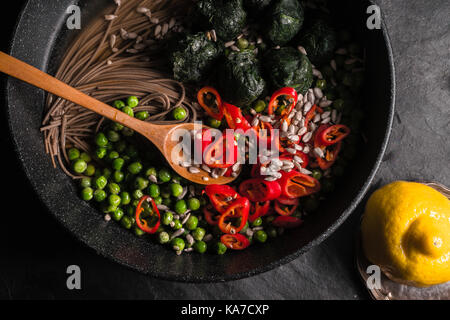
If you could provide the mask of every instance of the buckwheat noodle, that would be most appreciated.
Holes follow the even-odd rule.
[[[127,0],[111,0],[112,6],[102,15],[94,20],[90,26],[85,29],[69,47],[56,73],[56,78],[101,101],[108,103],[134,95],[140,97],[140,105],[134,111],[148,111],[151,116],[146,120],[156,124],[168,124],[193,121],[197,118],[198,106],[187,97],[185,85],[170,78],[170,72],[164,69],[164,57],[158,43],[166,33],[181,31],[181,26],[177,23],[185,13],[190,0]],[[45,113],[41,129],[43,135],[46,152],[50,155],[54,168],[58,164],[67,175],[75,179],[83,178],[67,169],[68,159],[66,148],[75,147],[92,155],[91,145],[92,137],[100,128],[104,120],[102,117],[82,107],[50,94],[46,102]],[[188,117],[183,121],[170,120],[167,116],[175,108],[183,106],[188,112]]]

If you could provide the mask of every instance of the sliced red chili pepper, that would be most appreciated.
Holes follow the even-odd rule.
[[[317,143],[323,146],[328,146],[332,145],[341,141],[350,134],[350,128],[345,125],[331,125],[333,126],[328,126],[319,131],[320,127],[318,130],[318,134],[316,134]]]
[[[294,158],[294,156],[298,156],[302,161],[301,166],[304,168],[306,168],[309,162],[309,158],[308,155],[303,152],[299,151],[298,150],[296,154],[284,153],[278,158],[281,160],[293,160]]]
[[[208,145],[203,153],[203,162],[208,166],[212,168],[227,168],[235,164],[238,158],[238,147],[233,134],[226,133],[219,137],[212,143]]]
[[[282,204],[287,205],[291,205],[298,204],[299,202],[297,198],[289,198],[282,195],[276,200]]]
[[[327,147],[321,147],[325,154],[324,158],[316,157],[316,159],[317,163],[322,170],[326,170],[330,168],[333,165],[337,158],[341,149],[342,143],[342,141]]]
[[[282,176],[279,181],[281,188],[283,196],[290,198],[296,198],[306,196],[318,192],[320,189],[320,184],[318,180],[312,177],[294,170],[287,173],[283,171]]]
[[[236,130],[241,129],[245,132],[252,127],[250,124],[247,120],[242,114],[242,112],[240,108],[231,104],[224,102],[223,105],[224,115],[229,127]]]
[[[242,250],[246,248],[250,245],[250,241],[244,235],[238,234],[226,234],[221,237],[221,241],[227,248],[235,250]]]
[[[211,87],[205,87],[200,89],[197,95],[197,98],[200,105],[207,113],[211,117],[218,120],[222,120],[224,113],[223,107],[222,100],[217,90]]]
[[[258,218],[262,216],[264,216],[268,213],[270,206],[271,201],[264,201],[266,202],[261,202],[251,203],[250,211],[249,222],[253,222],[254,221]]]
[[[298,99],[298,95],[295,89],[290,87],[286,87],[278,90],[273,94],[270,100],[268,107],[268,113],[271,115],[277,113],[281,117],[289,114],[297,103]],[[284,110],[279,111],[281,107]]]
[[[290,216],[280,216],[276,218],[275,219],[272,223],[273,225],[277,227],[288,228],[295,228],[301,225],[303,222],[304,221],[299,218],[298,218]]]
[[[213,184],[205,186],[205,192],[214,208],[219,212],[223,213],[234,200],[241,197],[232,187],[227,185],[222,185]]]
[[[160,225],[160,214],[156,204],[153,199],[149,196],[143,196],[140,200],[136,209],[135,214],[135,218],[137,226],[143,231],[147,233],[151,234],[155,233],[158,229]],[[142,207],[145,201],[150,202],[151,202],[152,208],[153,213],[156,213],[158,219],[152,228],[149,226],[147,221],[142,218],[141,219],[141,215],[144,211],[144,208]]]
[[[304,126],[308,128],[309,123],[316,115],[317,114],[321,114],[324,112],[323,109],[316,105],[313,105],[306,115],[305,114]]]
[[[204,207],[203,211],[205,219],[208,223],[210,225],[218,225],[218,224],[220,217],[220,213],[214,211],[214,209],[212,205],[208,205]]]
[[[276,149],[280,150],[280,141],[278,135],[276,135],[272,125],[269,123],[261,121],[259,121],[257,126],[253,127],[252,127],[255,131],[259,142],[259,146],[264,145],[269,149],[271,149],[273,144]],[[260,141],[265,141],[262,145]]]
[[[278,197],[281,195],[281,190],[280,186],[277,181],[267,181],[262,178],[252,178],[254,179],[249,179],[242,182],[239,187],[239,193],[243,196],[249,199],[254,202],[262,202],[276,199]]]
[[[245,226],[248,219],[249,212],[250,208],[250,201],[244,197],[236,199],[233,203],[229,205],[227,209],[220,217],[218,223],[219,229],[224,233],[228,233],[235,234],[242,230]],[[236,219],[240,217],[240,225],[236,227],[236,226],[232,225],[232,221],[228,221],[231,219]]]
[[[277,213],[283,216],[289,216],[293,214],[296,210],[298,208],[299,202],[298,198],[294,199],[293,198],[293,203],[287,204],[286,202],[288,201],[284,201],[284,204],[281,200],[280,202],[279,199],[275,200],[274,208]]]

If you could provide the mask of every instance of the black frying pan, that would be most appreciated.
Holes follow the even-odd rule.
[[[343,21],[353,24],[352,29],[358,30],[366,48],[367,57],[367,81],[364,110],[366,115],[363,128],[368,144],[362,145],[348,175],[341,181],[337,189],[320,208],[317,214],[310,216],[302,228],[290,231],[266,244],[252,247],[245,251],[228,253],[224,256],[189,254],[177,256],[167,248],[136,237],[115,223],[104,221],[102,215],[78,197],[76,185],[60,170],[53,168],[44,148],[42,137],[39,129],[43,112],[45,93],[40,90],[14,79],[7,80],[6,102],[11,134],[24,169],[33,187],[52,215],[80,240],[100,254],[122,264],[152,276],[169,280],[203,282],[232,280],[250,276],[266,271],[290,261],[325,239],[342,223],[355,208],[366,192],[381,161],[388,140],[393,116],[395,89],[393,60],[388,37],[385,31],[379,30],[369,31],[365,26],[367,6],[371,3],[364,1],[332,1],[340,5],[335,14]],[[51,73],[56,69],[64,51],[74,34],[65,28],[66,8],[77,0],[29,0],[24,9],[14,35],[10,55]],[[92,16],[99,13],[110,0],[78,1],[82,8],[84,27]]]

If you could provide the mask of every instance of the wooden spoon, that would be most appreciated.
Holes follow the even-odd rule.
[[[175,172],[187,179],[198,184],[226,184],[232,182],[237,177],[220,177],[216,179],[211,178],[208,173],[202,170],[198,173],[192,174],[187,168],[180,166],[182,155],[176,152],[176,156],[172,158],[172,151],[179,142],[174,135],[179,130],[194,130],[194,123],[187,123],[172,125],[156,125],[131,117],[117,109],[95,99],[49,75],[27,64],[0,51],[0,71],[60,97],[90,110],[113,121],[121,124],[139,133],[149,140],[159,149]]]

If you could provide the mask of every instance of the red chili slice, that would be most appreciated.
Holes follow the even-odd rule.
[[[316,159],[317,163],[322,170],[326,170],[330,168],[335,162],[340,152],[342,144],[341,140],[340,142],[337,143],[327,147],[321,147],[325,154],[324,158],[317,157]]]
[[[267,181],[262,178],[252,178],[254,179],[249,179],[242,182],[239,187],[239,193],[254,202],[262,202],[276,199],[278,197],[281,195],[281,190],[280,186],[277,181]]]
[[[248,220],[251,222],[255,221],[258,218],[266,215],[268,212],[270,208],[270,201],[266,201],[264,202],[260,202],[252,203],[250,209],[250,213],[251,213]]]
[[[212,168],[227,168],[235,164],[238,158],[238,148],[234,135],[226,133],[219,137],[212,143],[208,145],[204,151],[203,156],[203,162],[208,166]]]
[[[280,216],[276,218],[275,219],[272,223],[273,225],[277,227],[288,228],[295,228],[301,225],[303,222],[304,221],[299,218],[298,218],[290,216]]]
[[[314,118],[317,113],[321,114],[324,112],[323,109],[316,105],[313,105],[306,115],[305,116],[304,126],[308,128],[309,122]]]
[[[295,89],[290,87],[286,87],[278,90],[273,94],[270,100],[268,107],[268,113],[271,115],[277,112],[277,110],[280,106],[280,98],[283,97],[283,101],[287,101],[287,105],[283,105],[285,106],[284,110],[279,113],[279,116],[282,117],[290,113],[297,103],[298,99],[298,95]]]
[[[237,199],[233,203],[229,205],[227,209],[220,217],[218,223],[220,230],[224,233],[236,234],[244,228],[248,219],[250,204],[249,199],[242,197]],[[234,219],[236,218],[241,218],[239,226],[234,226],[229,219]]]
[[[214,208],[219,212],[225,212],[228,207],[235,199],[240,198],[240,196],[231,186],[225,185],[221,185],[213,184],[205,186],[205,192]]]
[[[225,118],[227,122],[229,127],[236,130],[241,128],[245,133],[249,128],[250,130],[251,126],[247,120],[242,114],[242,112],[240,108],[231,104],[224,102],[223,105]]]
[[[221,237],[221,241],[227,248],[235,250],[242,250],[246,248],[250,245],[250,241],[244,235],[238,234],[226,234]]]
[[[350,128],[345,125],[333,125],[331,126],[327,126],[319,130],[320,128],[318,130],[318,134],[316,134],[316,138],[315,139],[318,144],[322,146],[328,146],[332,145],[341,141],[350,134]]]
[[[158,229],[160,225],[160,219],[161,219],[159,211],[156,204],[153,199],[149,196],[143,196],[140,200],[136,209],[135,214],[135,218],[137,226],[143,231],[150,234],[154,234]],[[158,219],[154,226],[150,227],[147,221],[141,218],[141,214],[145,211],[142,207],[145,201],[151,202],[153,213],[156,213]]]
[[[320,189],[320,184],[318,180],[312,177],[294,170],[293,170],[288,173],[283,172],[279,183],[280,183],[283,197],[296,198],[306,196],[318,192]]]
[[[208,205],[204,207],[203,211],[205,219],[208,223],[210,225],[218,225],[218,224],[220,217],[220,213],[214,211],[214,208],[210,205]]]
[[[217,90],[211,87],[205,87],[200,89],[197,95],[197,98],[200,105],[207,113],[209,115],[213,118],[217,120],[222,120],[224,113],[222,102],[222,100]],[[214,101],[210,101],[214,99]]]
[[[299,202],[298,198],[294,199],[293,199],[292,203],[287,204],[287,201],[283,201],[275,200],[274,208],[277,213],[283,216],[289,216],[293,214],[299,206]]]

